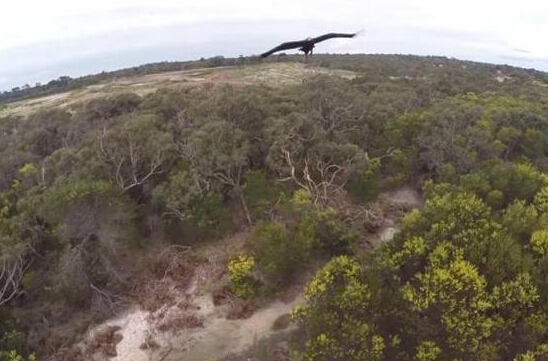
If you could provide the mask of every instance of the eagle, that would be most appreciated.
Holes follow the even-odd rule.
[[[310,37],[306,39],[297,41],[293,41],[285,42],[264,53],[260,55],[262,59],[272,54],[279,51],[298,48],[300,51],[304,52],[306,56],[313,53],[313,50],[316,44],[323,41],[334,38],[352,38],[356,36],[358,32],[354,33],[329,33],[313,38]]]

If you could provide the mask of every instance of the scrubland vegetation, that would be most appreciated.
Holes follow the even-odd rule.
[[[316,260],[326,263],[305,287],[304,302],[291,316],[302,332],[292,340],[287,359],[320,361],[383,360],[435,361],[440,360],[544,360],[548,355],[548,108],[548,75],[540,72],[438,58],[361,56],[318,56],[314,65],[357,72],[354,80],[325,75],[312,76],[301,84],[279,87],[214,83],[160,89],[143,97],[130,93],[100,98],[62,108],[45,108],[27,117],[9,116],[0,119],[0,360],[44,359],[71,345],[90,324],[116,313],[134,297],[159,245],[210,246],[236,232],[248,230],[243,249],[226,263],[228,297],[249,302],[276,296]],[[362,241],[378,226],[382,214],[373,205],[380,193],[405,185],[422,189],[425,206],[407,213],[394,240],[375,250],[365,248]],[[296,60],[282,55],[272,61]],[[61,331],[71,322],[68,334]]]

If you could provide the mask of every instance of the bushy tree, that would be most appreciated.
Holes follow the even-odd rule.
[[[50,189],[45,195],[40,215],[52,225],[58,248],[62,249],[57,270],[57,281],[54,288],[73,302],[82,305],[89,304],[94,287],[111,287],[118,286],[125,281],[126,276],[116,264],[116,260],[122,250],[127,248],[136,233],[134,223],[134,205],[130,200],[116,190],[114,184],[104,181],[94,181],[89,179],[60,184]]]
[[[136,187],[142,185],[154,176],[165,171],[165,166],[169,159],[169,153],[172,147],[171,136],[160,128],[159,120],[149,115],[136,115],[120,120],[118,125],[110,129],[99,130],[97,138],[97,148],[98,154],[107,167],[110,177],[124,192]]]
[[[306,333],[306,342],[303,355],[304,360],[384,360],[385,339],[376,332],[374,324],[371,319],[373,312],[371,305],[372,291],[368,285],[362,281],[360,264],[352,259],[345,256],[340,256],[330,261],[314,278],[308,285],[305,291],[306,304],[296,309],[293,316],[301,323]]]
[[[169,218],[165,224],[167,228],[179,231],[171,235],[177,239],[197,239],[202,237],[209,238],[223,235],[231,228],[232,222],[228,209],[223,203],[222,197],[217,190],[210,187],[196,172],[184,169],[180,170],[174,169],[168,179],[153,190],[153,201],[156,209]],[[180,227],[175,227],[171,220],[177,220]]]
[[[240,201],[248,222],[251,226],[252,220],[242,190],[242,183],[245,170],[248,165],[249,143],[246,134],[231,123],[224,121],[212,121],[204,124],[200,127],[189,132],[186,137],[177,142],[176,148],[181,158],[187,162],[200,179],[199,181],[207,187],[216,187],[217,189],[225,187],[234,192],[236,196]]]
[[[351,359],[362,352],[363,359],[436,360],[489,360],[512,359],[535,349],[547,336],[543,326],[548,319],[542,308],[544,278],[541,263],[534,263],[542,259],[543,230],[535,231],[530,241],[522,242],[519,235],[521,226],[506,221],[499,225],[496,215],[476,196],[453,189],[442,191],[443,187],[431,187],[427,193],[428,198],[423,209],[410,212],[405,218],[402,230],[393,242],[361,262],[338,258],[326,266],[307,287],[305,306],[297,312],[307,332],[303,346],[303,357],[334,359],[342,356]],[[375,355],[370,354],[373,337],[382,341],[382,353]],[[352,304],[353,297],[361,294],[358,290],[367,291],[367,298]],[[364,343],[348,343],[359,337]],[[351,331],[346,332],[346,323],[352,324]],[[508,209],[517,207],[511,204]]]
[[[487,315],[492,306],[486,289],[487,283],[474,265],[462,258],[462,251],[448,245],[440,244],[430,253],[429,262],[423,273],[416,274],[414,279],[410,280],[403,288],[403,297],[410,305],[413,311],[430,320],[431,324],[426,324],[423,333],[430,333],[430,328],[434,328],[433,323],[441,321],[443,331],[443,339],[439,340],[437,344],[442,344],[445,352],[459,358],[470,358],[489,337],[493,327],[493,320]]]
[[[308,253],[310,248],[310,244],[298,244],[293,238],[290,232],[282,223],[274,222],[264,222],[260,221],[254,228],[248,241],[253,254],[256,258],[261,271],[265,277],[265,281],[270,284],[277,285],[287,280],[301,261],[305,258]]]

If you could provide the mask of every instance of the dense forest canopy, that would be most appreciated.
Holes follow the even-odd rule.
[[[306,286],[303,303],[292,316],[302,331],[292,343],[294,360],[520,360],[545,360],[548,354],[548,77],[542,72],[433,57],[364,55],[321,55],[311,65],[357,72],[354,79],[319,74],[292,86],[210,84],[160,89],[143,97],[132,93],[107,96],[63,108],[46,108],[26,117],[12,115],[0,119],[0,361],[30,358],[79,359],[57,351],[74,342],[76,333],[115,311],[118,298],[133,296],[146,263],[128,261],[128,257],[141,257],[159,243],[199,246],[248,229],[244,252],[233,257],[227,265],[229,293],[247,301],[276,294],[315,259],[329,261]],[[408,212],[395,239],[377,250],[364,250],[359,241],[377,226],[372,205],[381,192],[404,185],[421,188],[425,198],[424,208]],[[88,78],[2,95],[1,102],[78,87],[104,79],[104,74]],[[81,318],[81,328],[68,335],[57,332],[71,316]],[[280,55],[271,61],[294,61],[296,57]],[[234,60],[239,66],[253,66],[248,58]],[[162,70],[180,69],[182,64],[166,65]],[[149,72],[148,66],[122,72]],[[227,65],[227,60],[219,59],[213,66]]]

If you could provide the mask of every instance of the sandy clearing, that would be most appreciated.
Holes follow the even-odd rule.
[[[272,326],[277,318],[290,312],[301,299],[288,303],[276,301],[255,312],[250,318],[241,320],[230,320],[218,317],[219,309],[214,307],[210,295],[201,299],[203,314],[205,319],[204,327],[192,329],[182,332],[180,337],[173,340],[173,344],[177,344],[165,358],[166,361],[202,361],[208,359],[217,359],[232,353],[240,353],[253,345],[258,339],[266,338],[280,331],[272,331]]]
[[[194,86],[205,83],[225,83],[241,85],[260,84],[266,84],[270,86],[283,86],[301,83],[306,77],[318,74],[334,75],[349,79],[356,77],[356,73],[350,71],[335,69],[330,69],[297,62],[289,62],[285,63],[270,63],[238,66],[185,70],[131,77],[121,77],[72,91],[7,104],[0,112],[0,116],[15,115],[21,115],[25,116],[34,112],[41,108],[64,107],[80,102],[96,98],[128,92],[135,92],[144,95],[163,87],[186,86]]]
[[[112,361],[149,360],[149,352],[145,350],[140,349],[140,345],[145,341],[150,326],[147,320],[148,312],[141,310],[138,308],[133,308],[128,311],[117,319],[111,321],[106,324],[108,326],[120,326],[121,328],[118,332],[123,336],[122,340],[117,344],[116,348],[118,355],[110,360]]]
[[[382,196],[386,198],[390,203],[405,205],[412,207],[418,207],[422,206],[423,202],[422,196],[414,189],[406,186],[384,194]]]
[[[417,208],[421,207],[423,203],[423,199],[420,193],[416,190],[410,187],[403,187],[392,191],[381,194],[380,198],[382,198],[389,204],[403,206],[407,208]],[[383,220],[382,224],[375,234],[371,235],[367,240],[367,242],[371,247],[376,248],[392,240],[399,231],[401,227],[398,221],[393,214],[387,214]]]
[[[117,317],[92,329],[89,334],[88,338],[110,326],[120,326],[118,333],[123,338],[116,346],[117,356],[110,359],[113,361],[154,361],[159,360],[184,361],[202,361],[208,359],[216,359],[230,354],[244,351],[259,339],[268,337],[280,331],[272,331],[272,326],[277,318],[290,312],[301,299],[288,303],[276,301],[258,310],[248,319],[226,320],[227,306],[214,307],[211,293],[195,297],[193,305],[200,308],[197,313],[204,321],[203,327],[190,328],[181,330],[175,333],[170,331],[160,332],[151,320],[151,313],[134,306]],[[141,349],[141,345],[146,342],[148,335],[161,347],[153,350]]]

